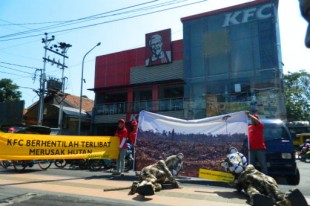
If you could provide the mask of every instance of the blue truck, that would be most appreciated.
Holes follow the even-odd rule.
[[[298,185],[300,180],[300,175],[299,170],[296,163],[295,154],[295,150],[290,132],[283,121],[279,119],[259,119],[264,125],[264,138],[267,149],[266,151],[266,155],[268,171],[268,175],[276,177],[280,176],[285,177],[288,184],[293,185]],[[255,166],[259,168],[258,162]]]

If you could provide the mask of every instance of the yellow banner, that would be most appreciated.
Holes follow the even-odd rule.
[[[24,134],[4,133],[0,133],[0,160],[18,160],[53,159],[117,159],[119,154],[119,138],[112,136],[73,136],[51,135]]]
[[[200,168],[199,171],[199,178],[202,178],[217,181],[222,182],[226,182],[226,183],[230,182],[234,180],[234,176],[232,174],[224,172],[217,171],[204,169]]]

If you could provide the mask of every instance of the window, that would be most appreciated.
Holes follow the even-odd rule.
[[[150,89],[143,89],[145,90],[140,90],[134,91],[134,111],[137,112],[144,110],[151,111],[152,107],[152,90]]]
[[[264,69],[268,68],[277,67],[277,57],[276,47],[275,42],[276,44],[276,38],[275,29],[271,21],[270,20],[266,20],[258,23],[258,29],[259,41],[260,49],[259,49],[261,61],[261,68]]]
[[[288,132],[283,125],[279,124],[264,124],[264,140],[267,141],[277,139],[290,139]]]

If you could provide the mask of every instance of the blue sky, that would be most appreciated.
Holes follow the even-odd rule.
[[[41,40],[46,32],[55,36],[54,44],[65,42],[72,45],[67,54],[70,57],[66,61],[65,75],[68,79],[64,92],[80,96],[80,85],[82,61],[84,54],[99,42],[102,44],[86,56],[84,67],[84,77],[87,81],[84,85],[83,94],[93,99],[95,94],[87,89],[94,87],[94,79],[95,57],[102,55],[144,46],[145,33],[171,28],[172,32],[172,40],[183,39],[181,18],[192,15],[250,1],[248,0],[158,0],[92,0],[88,1],[76,0],[47,0],[43,1],[37,0],[22,1],[18,0],[0,0],[0,79],[5,78],[12,79],[14,83],[21,87],[22,97],[25,101],[27,107],[38,100],[38,96],[32,89],[39,89],[39,76],[33,80],[35,70],[31,68],[43,68],[44,49]],[[282,57],[284,65],[284,73],[297,71],[303,69],[309,72],[309,61],[310,51],[304,47],[304,37],[307,25],[300,15],[298,4],[298,0],[280,0],[279,7],[279,16]],[[106,12],[117,10],[117,14],[109,12],[109,16],[78,24],[51,29],[45,29],[20,36],[12,36],[14,34],[57,24],[65,21],[74,20]],[[46,64],[46,72],[48,77],[61,78],[61,70],[55,66]],[[60,32],[58,31],[83,26],[89,27]],[[146,15],[142,14],[153,12],[169,8],[173,9]],[[128,18],[134,15],[142,15],[134,18]],[[28,67],[21,67],[12,64],[22,65]],[[131,7],[126,10],[120,10],[126,7]],[[5,35],[11,35],[4,39]],[[186,4],[192,4],[183,7]],[[93,24],[97,26],[88,26]]]

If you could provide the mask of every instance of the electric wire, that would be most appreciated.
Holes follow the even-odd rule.
[[[40,70],[40,68],[39,68],[28,66],[16,64],[5,62],[0,61],[0,63],[9,65],[21,67],[33,69],[38,70],[36,69]]]
[[[31,74],[33,73],[23,71],[21,70],[16,69],[4,66],[0,65],[1,68],[9,69],[15,71],[21,72],[22,73]]]
[[[31,76],[25,76],[19,75],[15,73],[6,72],[2,71],[0,71],[0,73],[12,75],[21,77],[26,78],[31,78]]]
[[[76,30],[95,26],[120,21],[134,18],[144,16],[161,12],[175,9],[203,2],[207,0],[202,0],[197,2],[193,2],[186,4],[171,7],[158,10],[158,8],[170,5],[170,6],[179,3],[189,1],[185,0],[179,1],[174,0],[166,2],[159,4],[153,5],[149,5],[146,7],[140,8],[136,8],[129,11],[120,12],[131,7],[123,8],[86,17],[81,18],[74,20],[67,21],[49,22],[52,23],[56,23],[56,24],[45,27],[35,29],[31,29],[23,32],[19,32],[14,34],[2,36],[0,37],[0,41],[8,41],[12,40],[28,38],[33,37],[40,36],[43,34],[39,34],[24,36],[22,36],[28,34],[41,31],[39,29],[52,29],[71,26],[76,24],[80,24],[85,22],[92,21],[109,17],[117,17],[126,14],[127,16],[101,22],[87,25],[70,28],[57,30],[50,33],[59,33],[68,32]],[[0,62],[1,63],[17,66],[22,66],[24,65],[20,65],[12,64],[4,62]],[[6,72],[0,72],[0,73],[4,73],[13,75],[22,76],[20,75],[14,74]],[[157,0],[153,1],[143,3],[147,4],[149,3],[159,1]],[[155,11],[145,13],[145,11],[153,10],[156,9]],[[138,5],[135,5],[131,8],[138,7]],[[39,68],[29,67],[28,68],[37,69]],[[16,26],[19,24],[11,24]],[[23,76],[21,77],[31,78],[29,77]],[[23,37],[16,37],[17,36],[21,36]],[[70,68],[69,71],[70,73]]]
[[[76,19],[74,20],[68,20],[63,22],[65,23],[60,23],[50,26],[43,27],[41,28],[35,29],[36,31],[39,30],[43,30],[53,28],[56,26],[60,26],[64,24],[65,24],[82,20],[89,18],[92,18],[99,15],[111,13],[117,11],[119,11],[134,7],[135,7],[146,4],[154,2],[159,0],[154,0],[152,1],[143,3],[131,6],[118,9],[106,12],[103,13],[90,16]],[[29,31],[20,32],[13,34],[6,35],[2,36],[0,36],[0,38],[5,38],[9,36],[14,36],[27,33],[30,32],[35,32],[32,30],[27,30]]]
[[[200,0],[202,1],[194,2],[190,3],[172,7],[159,10],[147,13],[139,14],[131,16],[115,19],[93,24],[83,26],[75,27],[67,29],[60,30],[56,31],[52,31],[52,33],[61,33],[63,32],[77,30],[100,25],[125,20],[143,16],[161,12],[166,11],[191,5],[201,3],[207,1],[205,0]],[[2,40],[0,40],[1,41],[8,41],[21,39],[33,37],[40,36],[43,34],[36,34],[34,35],[25,36],[13,38]]]
[[[67,22],[65,20],[63,21],[56,21],[40,22],[24,23],[11,23],[7,21],[2,19],[0,19],[0,21],[8,22],[9,23],[4,24],[0,24],[0,26],[18,26],[29,25],[33,25],[48,24],[59,23],[63,23]]]
[[[187,0],[173,0],[166,2],[154,5],[148,6],[149,7],[139,8],[134,10],[126,11],[118,13],[115,13],[113,12],[129,9],[127,8],[131,8],[139,6],[146,4],[152,3],[157,1],[159,0],[154,0],[152,1],[143,3],[127,7],[102,13],[86,17],[81,18],[74,20],[70,20],[66,21],[63,23],[36,29],[34,30],[30,30],[13,34],[4,36],[0,36],[0,38],[4,38],[9,36],[13,36],[21,34],[31,33],[37,31],[55,28],[57,28],[70,25],[77,24],[87,21],[95,20],[100,18],[104,18],[114,16],[125,14],[129,14],[129,13],[152,9],[161,7],[178,3],[186,1],[189,1]],[[113,14],[102,16],[104,14],[110,14],[108,13],[113,13],[115,14]]]

